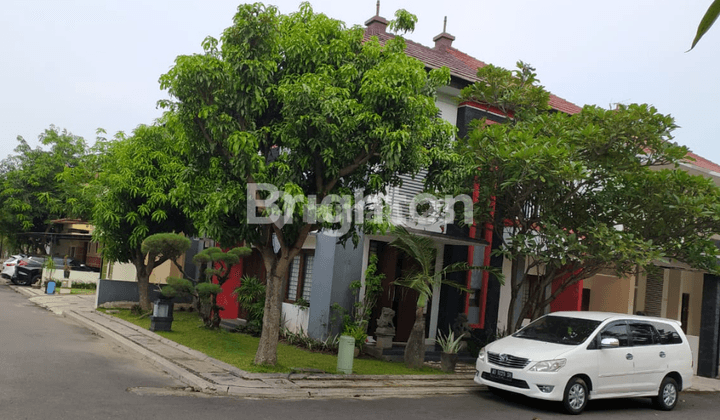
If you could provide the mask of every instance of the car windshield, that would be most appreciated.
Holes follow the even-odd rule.
[[[599,321],[585,319],[554,316],[545,316],[533,322],[513,335],[515,337],[523,338],[554,343],[572,345],[577,345],[585,341],[595,330],[601,322]]]

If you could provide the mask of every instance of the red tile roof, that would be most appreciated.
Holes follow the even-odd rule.
[[[477,69],[486,66],[487,64],[454,48],[450,47],[443,49],[437,49],[428,47],[415,42],[411,40],[406,39],[406,53],[410,56],[418,59],[424,63],[428,68],[439,68],[445,66],[450,70],[451,75],[459,78],[470,83],[477,81]],[[551,93],[549,103],[556,110],[570,114],[574,114],[580,112],[581,108]],[[387,33],[372,34],[377,37],[382,44],[395,36]],[[367,41],[371,35],[366,33],[365,38]]]
[[[687,163],[707,170],[717,172],[715,173],[720,173],[720,165],[717,164],[690,151],[686,156],[695,159],[695,161],[688,160]]]
[[[449,68],[451,75],[471,83],[477,81],[477,69],[486,66],[487,64],[457,49],[450,47],[439,49],[431,48],[410,40],[406,39],[406,54],[420,60],[429,68],[439,68],[444,66]],[[580,112],[582,108],[551,93],[549,103],[553,109],[570,114],[575,114]],[[690,152],[687,156],[696,160],[695,161],[687,160],[688,163],[707,170],[720,173],[720,165],[717,164],[694,153]],[[371,35],[377,37],[382,44],[395,36],[391,34],[382,32]],[[369,40],[371,36],[366,32],[364,40]]]

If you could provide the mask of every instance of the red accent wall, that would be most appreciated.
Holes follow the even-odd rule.
[[[243,274],[244,259],[241,259],[240,262],[232,267],[230,276],[222,286],[223,292],[217,296],[218,305],[225,308],[219,312],[221,319],[237,319],[239,316],[239,305],[236,298],[233,294],[233,291],[240,286],[240,280]]]
[[[582,301],[583,279],[566,288],[563,292],[561,292],[555,300],[550,304],[551,312],[562,311],[580,311],[582,306]],[[553,293],[557,290],[559,286],[565,279],[561,277],[553,281],[552,288]]]

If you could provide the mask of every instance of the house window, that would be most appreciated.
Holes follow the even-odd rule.
[[[313,265],[314,259],[314,255],[305,255],[305,268],[303,288],[302,296],[306,301],[310,302],[310,295],[312,284]]]
[[[294,301],[296,300],[299,282],[300,264],[300,256],[296,256],[291,264],[289,272],[288,290],[287,297],[288,301]]]
[[[313,250],[303,251],[293,259],[289,270],[286,293],[286,302],[294,303],[301,298],[309,301],[311,292],[313,270],[314,254]]]

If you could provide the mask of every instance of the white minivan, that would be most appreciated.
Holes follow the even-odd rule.
[[[590,399],[629,397],[652,397],[656,407],[662,410],[671,410],[677,404],[679,391],[691,386],[693,371],[692,353],[679,321],[660,318],[611,313],[582,311],[578,312],[556,312],[543,316],[510,336],[495,341],[480,350],[476,365],[475,381],[486,386],[545,400],[562,401],[566,411],[572,414],[580,414]]]

